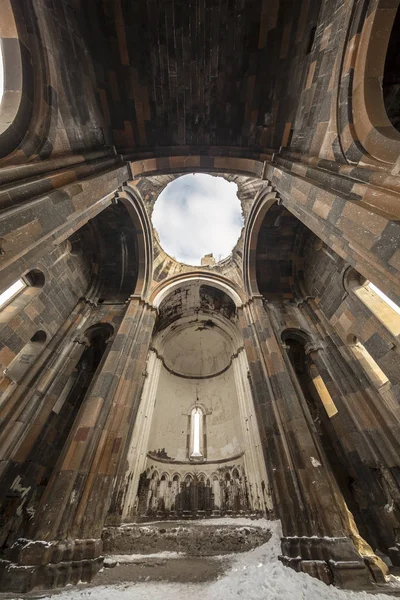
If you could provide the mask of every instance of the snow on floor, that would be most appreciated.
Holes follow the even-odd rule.
[[[120,564],[127,564],[147,561],[149,559],[157,559],[161,560],[172,559],[177,559],[185,556],[185,553],[168,551],[163,552],[146,554],[139,554],[111,555],[105,558],[104,563],[106,566],[112,564],[116,562]]]
[[[280,551],[280,523],[268,521],[268,526],[271,530],[272,536],[269,542],[255,549],[237,556],[228,571],[216,581],[199,584],[175,584],[151,582],[145,583],[122,583],[118,585],[81,589],[75,589],[47,598],[47,600],[126,600],[183,600],[200,595],[203,600],[371,600],[393,600],[393,597],[382,594],[371,595],[366,592],[351,592],[339,590],[303,573],[298,573],[282,565],[278,558]],[[255,525],[254,521],[242,518],[240,525],[247,526]],[[226,520],[222,523],[212,520],[213,525],[232,524],[232,520]],[[235,519],[235,523],[239,524],[239,519]]]

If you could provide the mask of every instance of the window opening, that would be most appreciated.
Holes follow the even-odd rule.
[[[306,53],[307,55],[311,53],[314,43],[315,36],[316,32],[316,26],[312,27],[310,31],[309,36],[308,44]]]
[[[368,281],[363,284],[359,285],[353,289],[356,295],[365,305],[395,337],[396,336],[400,335],[400,307],[387,296],[375,285],[372,282]]]
[[[15,297],[21,290],[27,286],[23,279],[19,279],[15,282],[0,295],[0,308],[1,308]]]
[[[192,410],[192,450],[191,457],[195,458],[198,457],[202,457],[200,441],[201,431],[201,424],[202,412],[200,408],[197,407]]]
[[[351,349],[354,355],[358,360],[369,378],[375,387],[379,389],[389,381],[388,378],[362,343],[361,343],[356,336],[351,335],[348,340]]]
[[[400,315],[400,307],[387,296],[378,288],[373,283],[369,282],[368,281],[367,287],[368,287],[385,301],[396,313]]]

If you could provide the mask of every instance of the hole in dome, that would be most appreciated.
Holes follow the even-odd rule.
[[[237,242],[243,226],[243,218],[241,204],[237,194],[238,188],[236,183],[228,181],[222,177],[213,176],[205,174],[188,174],[180,177],[169,183],[161,193],[155,204],[152,217],[153,224],[158,234],[161,245],[166,253],[178,261],[192,266],[212,264],[221,260],[229,255]]]

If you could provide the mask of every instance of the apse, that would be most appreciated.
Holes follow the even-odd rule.
[[[144,391],[131,447],[133,483],[126,498],[125,509],[127,517],[152,518],[157,515],[184,517],[190,515],[199,517],[205,514],[246,514],[254,511],[265,512],[269,500],[266,493],[266,472],[261,473],[255,465],[260,459],[256,446],[259,435],[256,424],[248,428],[248,419],[253,410],[247,375],[247,366],[237,327],[237,308],[232,298],[222,290],[197,280],[177,286],[160,304],[153,345],[148,364],[152,385]]]

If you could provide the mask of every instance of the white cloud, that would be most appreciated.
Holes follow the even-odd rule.
[[[191,174],[180,177],[167,185],[156,201],[152,217],[153,223],[159,235],[161,244],[164,250],[179,261],[187,264],[198,265],[204,255],[212,252],[217,261],[228,256],[238,240],[243,224],[240,201],[237,197],[237,185],[222,178],[204,174]]]

